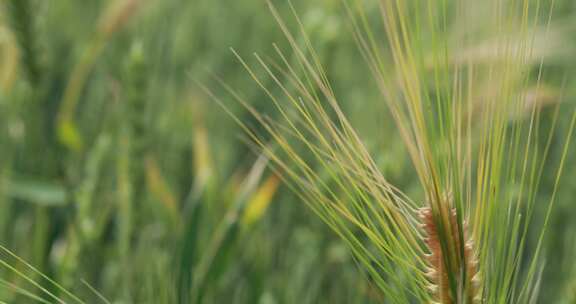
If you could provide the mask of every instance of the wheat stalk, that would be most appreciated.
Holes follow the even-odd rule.
[[[391,303],[436,302],[444,304],[461,303],[524,303],[537,297],[537,268],[541,242],[533,250],[527,271],[521,273],[519,265],[528,250],[525,239],[531,223],[541,169],[547,158],[547,146],[543,152],[536,145],[540,137],[540,107],[535,103],[528,104],[526,72],[530,67],[535,20],[531,18],[527,1],[521,2],[523,11],[497,0],[486,2],[486,7],[494,12],[485,27],[494,34],[506,36],[516,31],[521,42],[515,41],[513,47],[506,40],[495,47],[498,60],[489,61],[481,68],[473,62],[458,63],[450,60],[448,7],[435,2],[423,4],[394,0],[381,0],[375,5],[381,15],[388,44],[384,53],[369,22],[366,5],[361,1],[345,2],[357,43],[375,78],[419,179],[427,204],[417,204],[385,178],[339,104],[326,74],[298,16],[292,8],[301,37],[296,38],[272,4],[267,3],[291,46],[300,69],[291,65],[287,55],[275,45],[278,61],[266,60],[256,53],[255,60],[265,77],[243,57],[234,52],[249,74],[270,99],[278,111],[280,119],[272,120],[257,111],[233,89],[223,84],[224,89],[252,114],[275,143],[276,148],[271,148],[254,129],[237,120],[251,138],[275,164],[296,192],[348,245],[365,270]],[[481,87],[495,87],[497,94],[486,95],[478,93]],[[430,49],[422,45],[423,31],[432,37]],[[471,13],[464,4],[455,6],[455,10],[464,15]],[[521,195],[513,196],[510,188],[521,188]],[[277,91],[269,88],[264,77],[276,85]],[[475,111],[479,103],[477,96],[487,96],[480,98],[481,111]],[[327,173],[320,176],[318,167]],[[214,99],[222,101],[208,90]],[[514,238],[514,243],[502,241]],[[548,136],[553,134],[554,122]],[[450,197],[444,194],[450,188]]]

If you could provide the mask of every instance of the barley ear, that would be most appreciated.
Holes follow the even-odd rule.
[[[474,244],[468,233],[467,223],[457,224],[456,210],[452,208],[449,214],[449,227],[445,227],[451,235],[447,236],[445,241],[452,241],[454,246],[445,246],[449,248],[456,248],[463,251],[463,255],[456,254],[451,256],[459,257],[456,272],[452,277],[461,278],[457,285],[458,290],[451,290],[451,285],[449,281],[448,267],[446,267],[446,255],[442,249],[439,228],[437,222],[430,207],[422,207],[419,212],[422,227],[426,234],[424,241],[429,253],[426,258],[428,265],[426,275],[430,282],[429,291],[432,295],[435,302],[443,304],[462,303],[481,303],[480,286],[480,276],[478,268],[478,262],[474,250]],[[459,227],[462,227],[462,238],[464,241],[464,246],[460,245]],[[454,293],[458,297],[463,297],[462,301],[454,299]],[[465,272],[464,280],[457,274]]]

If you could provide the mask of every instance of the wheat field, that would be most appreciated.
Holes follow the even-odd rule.
[[[262,304],[299,303],[436,303],[441,304],[576,303],[576,154],[574,129],[576,122],[576,1],[570,0],[239,0],[0,0],[0,303],[249,303]]]

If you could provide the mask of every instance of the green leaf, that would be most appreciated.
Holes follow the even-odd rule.
[[[12,180],[8,189],[9,196],[15,199],[18,199],[36,204],[46,206],[62,206],[66,204],[66,190],[62,184],[55,182],[36,180],[29,180],[25,179],[23,180]]]

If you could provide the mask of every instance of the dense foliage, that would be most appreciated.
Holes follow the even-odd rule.
[[[0,301],[13,303],[235,303],[396,303],[400,300],[427,299],[420,281],[408,284],[408,268],[380,267],[385,258],[361,259],[364,254],[398,250],[387,237],[393,234],[378,231],[390,218],[367,215],[364,197],[381,198],[363,187],[371,187],[374,171],[406,196],[406,208],[421,207],[430,196],[421,187],[428,166],[415,162],[386,99],[410,100],[410,80],[431,91],[429,101],[450,97],[453,78],[442,79],[445,65],[474,65],[480,72],[490,65],[501,78],[482,75],[472,90],[460,90],[484,98],[513,96],[518,82],[523,99],[531,107],[496,120],[522,143],[529,129],[532,159],[517,151],[504,151],[501,160],[519,176],[537,177],[538,189],[520,187],[512,181],[504,183],[501,197],[529,197],[534,217],[525,228],[526,238],[510,233],[504,225],[488,236],[494,245],[482,247],[486,255],[520,241],[529,249],[542,248],[539,259],[528,249],[486,288],[505,288],[494,283],[532,272],[529,295],[538,295],[538,303],[576,303],[576,213],[573,207],[576,194],[576,149],[568,147],[576,95],[576,2],[571,0],[535,1],[497,1],[520,20],[519,27],[509,26],[505,45],[529,50],[519,60],[523,68],[506,66],[514,61],[496,52],[501,38],[481,1],[437,0],[419,8],[417,0],[389,15],[381,14],[378,3],[401,3],[394,0],[336,1],[274,1],[274,10],[260,0],[108,0],[0,0]],[[345,224],[334,211],[317,210],[309,200],[333,197],[345,200],[350,189],[358,191],[356,211],[346,214],[376,227],[374,240],[359,226]],[[333,150],[310,149],[317,134],[297,111],[308,95],[319,104],[307,104],[314,121],[340,123],[329,136]],[[400,47],[388,42],[395,34],[384,30],[391,15],[407,21],[414,39]],[[414,131],[434,144],[451,137],[440,135],[443,123],[430,119]],[[316,172],[312,179],[292,179],[275,156],[301,170],[303,163],[313,166],[297,173]],[[503,303],[521,293],[522,279],[508,289],[509,295],[491,295],[487,303]],[[397,72],[403,79],[386,79],[387,84],[403,83],[398,93],[383,96],[380,80]],[[300,98],[283,112],[274,103],[287,91]],[[421,59],[414,71],[406,68],[398,54],[411,54]],[[440,174],[450,175],[441,160],[447,152],[433,149],[431,159],[438,160]],[[450,44],[450,62],[438,68],[443,43]],[[437,28],[427,26],[417,13],[438,18]],[[417,292],[403,299],[402,289],[385,290],[395,284]],[[295,151],[287,151],[277,134],[291,140]],[[373,172],[359,170],[369,154]],[[294,121],[305,135],[284,129]],[[522,160],[529,160],[534,171],[522,172]],[[462,35],[462,23],[473,30],[474,35]],[[377,69],[382,61],[399,70]],[[540,244],[540,232],[545,221],[548,227]],[[338,106],[330,108],[331,96],[337,96]],[[363,39],[376,41],[375,46],[362,44]],[[474,14],[462,15],[461,6]],[[334,157],[317,157],[327,151]],[[416,211],[407,222],[418,219]],[[275,125],[288,117],[288,124]],[[511,211],[522,214],[523,206]],[[377,61],[371,52],[383,55]],[[355,147],[357,154],[345,156]],[[548,161],[538,162],[544,153]]]

